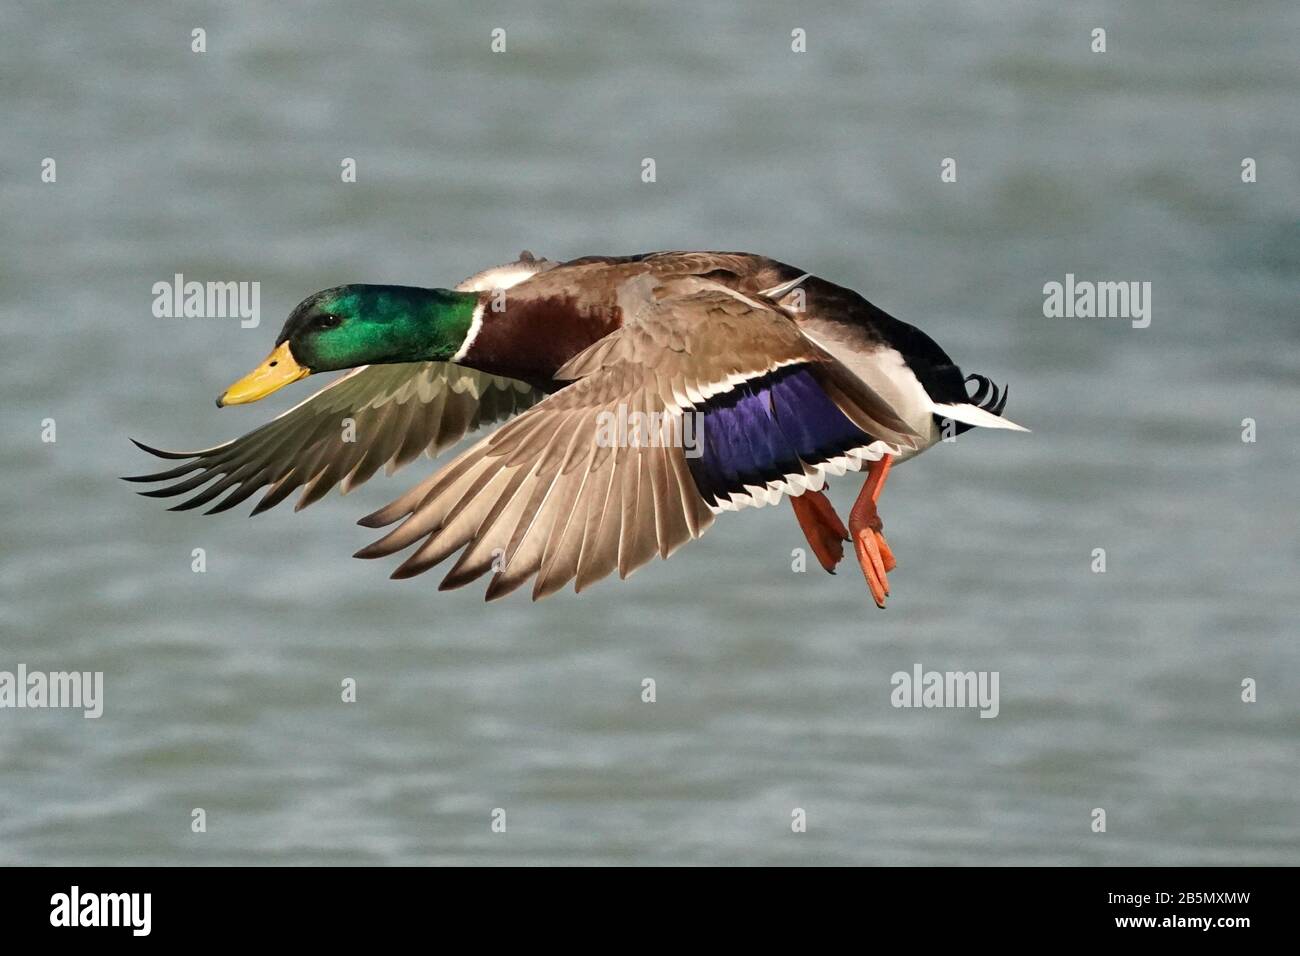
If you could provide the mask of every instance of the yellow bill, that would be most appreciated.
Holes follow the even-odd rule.
[[[310,370],[299,365],[293,356],[287,341],[275,348],[261,364],[250,373],[233,384],[216,401],[217,407],[254,402],[310,374]]]

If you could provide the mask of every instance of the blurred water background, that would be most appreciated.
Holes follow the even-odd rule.
[[[902,3],[503,3],[47,4],[6,1],[0,33],[0,304],[5,362],[0,391],[0,669],[104,670],[105,713],[0,710],[0,863],[1245,864],[1300,862],[1297,452],[1300,411],[1300,61],[1295,54],[1300,8],[1290,2]],[[297,513],[169,514],[116,477],[154,469],[127,436],[170,448],[202,447],[241,433],[308,394],[308,382],[259,405],[217,411],[212,397],[264,356],[288,310],[309,291],[349,281],[447,285],[525,249],[554,258],[684,247],[760,251],[850,286],[933,335],[964,367],[1012,384],[1008,413],[1034,434],[974,432],[895,471],[881,504],[898,565],[889,610],[875,610],[858,571],[791,573],[791,549],[803,544],[788,506],[730,516],[671,560],[576,596],[483,604],[480,587],[439,594],[434,576],[392,583],[390,566],[349,557],[374,535],[352,523],[428,473],[428,461]],[[920,662],[926,669],[999,671],[1001,715],[890,707],[890,675]],[[153,317],[151,286],[180,272],[192,280],[259,280],[263,323]],[[1065,277],[1152,282],[1153,322],[1044,318],[1042,286]],[[847,509],[858,482],[839,480],[832,497]],[[341,158],[357,159],[358,182],[340,182]],[[40,182],[42,158],[57,159],[57,184]],[[957,159],[957,183],[940,183],[942,158]],[[358,703],[340,702],[343,678],[358,680]],[[1089,832],[1094,807],[1107,809],[1107,833]],[[790,832],[794,807],[808,811],[808,833]],[[1241,182],[1242,158],[1258,161],[1258,183]],[[207,30],[207,53],[190,52],[192,28]],[[1090,51],[1092,28],[1107,29],[1107,53]],[[1246,677],[1260,682],[1257,704],[1239,699]],[[657,183],[640,182],[642,158],[656,159]],[[642,678],[657,680],[657,703],[640,701]],[[194,807],[207,811],[207,833],[190,832]],[[792,29],[807,30],[807,53],[791,52]],[[507,833],[488,827],[495,807],[507,809]],[[507,30],[507,53],[489,51],[496,27]],[[1242,419],[1257,420],[1258,442],[1242,442]],[[57,443],[40,441],[44,418],[57,421]],[[1091,571],[1094,548],[1107,550],[1106,574]]]

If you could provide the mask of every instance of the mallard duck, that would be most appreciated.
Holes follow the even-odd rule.
[[[797,521],[821,567],[833,573],[850,541],[877,606],[884,608],[895,559],[883,535],[877,504],[891,467],[970,427],[1026,430],[1002,417],[1008,394],[981,375],[966,376],[927,334],[883,312],[855,292],[778,261],[745,253],[663,252],[625,257],[592,256],[561,263],[531,256],[484,271],[449,289],[350,284],[314,293],[292,310],[267,360],[217,398],[218,407],[253,402],[312,373],[351,370],[275,419],[231,442],[194,452],[145,451],[183,464],[131,481],[176,482],[141,494],[163,497],[198,491],[172,511],[214,503],[207,513],[225,511],[267,487],[252,513],[268,510],[300,487],[299,510],[340,484],[345,493],[386,465],[390,473],[424,452],[434,456],[481,425],[508,421],[390,504],[359,521],[370,528],[398,525],[356,555],[373,559],[416,546],[392,577],[409,578],[462,551],[440,588],[457,588],[493,571],[486,598],[502,597],[534,577],[534,601],[574,582],[577,591],[617,570],[621,578],[705,533],[719,513],[791,500]],[[866,480],[844,524],[824,492],[826,478],[866,469]]]

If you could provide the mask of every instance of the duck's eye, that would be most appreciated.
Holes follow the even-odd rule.
[[[312,322],[313,327],[319,329],[328,329],[336,327],[341,323],[340,316],[333,314],[323,314],[314,318]]]

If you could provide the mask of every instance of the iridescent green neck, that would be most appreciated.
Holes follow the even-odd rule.
[[[314,370],[353,367],[364,364],[445,361],[457,353],[470,330],[480,294],[404,286],[350,285],[320,295],[314,310],[339,316],[340,324],[305,338],[300,346],[311,353],[297,358]],[[292,342],[297,355],[300,343]]]

